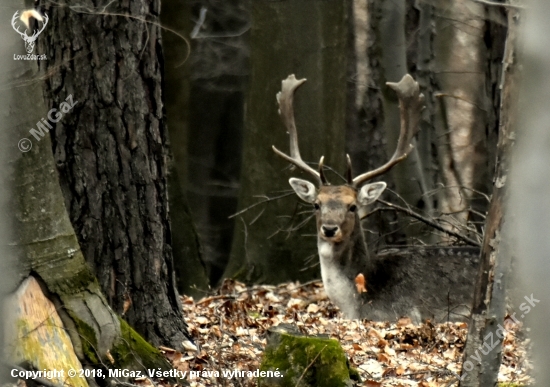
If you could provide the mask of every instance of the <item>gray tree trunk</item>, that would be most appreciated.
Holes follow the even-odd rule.
[[[231,255],[225,276],[234,276],[256,282],[272,283],[290,280],[303,280],[318,276],[318,268],[309,266],[316,266],[316,240],[313,221],[298,230],[291,229],[311,215],[309,206],[304,207],[290,191],[287,181],[290,176],[300,176],[299,172],[286,171],[288,164],[276,156],[271,149],[272,144],[288,153],[289,140],[277,111],[275,95],[281,88],[281,81],[290,74],[309,79],[295,97],[295,112],[303,160],[318,161],[321,155],[325,155],[326,164],[343,174],[345,155],[346,66],[347,29],[349,8],[346,2],[330,1],[283,1],[275,2],[253,1],[252,6],[252,27],[250,39],[252,71],[246,105],[246,117],[239,208],[244,209],[259,201],[258,195],[277,196],[286,191],[291,196],[253,208],[238,217]],[[328,174],[334,184],[342,181],[333,174]]]
[[[400,130],[400,120],[398,102],[394,92],[386,86],[386,82],[397,82],[408,72],[407,63],[407,42],[405,38],[405,19],[406,1],[402,0],[391,2],[380,2],[370,0],[369,5],[369,15],[379,47],[380,75],[378,86],[381,91],[383,106],[387,154],[389,158],[394,152]],[[397,192],[408,205],[421,208],[429,214],[433,212],[433,203],[423,195],[432,188],[430,178],[425,175],[422,159],[417,146],[406,160],[392,169],[391,173]],[[420,231],[417,227],[407,228],[407,234],[418,236]]]
[[[521,44],[522,54],[522,82],[519,98],[519,118],[517,128],[517,145],[515,149],[510,177],[510,196],[506,209],[513,215],[513,222],[509,222],[505,238],[510,238],[515,254],[518,258],[515,270],[520,285],[514,292],[513,305],[519,316],[523,315],[525,327],[530,329],[529,335],[533,344],[534,374],[536,386],[550,386],[550,368],[547,363],[550,358],[550,336],[548,332],[548,321],[550,321],[550,293],[548,275],[548,259],[550,255],[550,239],[547,234],[550,229],[550,111],[548,107],[550,84],[550,54],[548,50],[548,38],[550,34],[550,2],[543,0],[529,1],[526,13],[519,17],[523,24]],[[531,295],[538,300],[530,310],[522,309],[522,305]]]
[[[511,267],[510,241],[500,238],[503,228],[509,217],[504,208],[508,189],[507,185],[512,149],[516,132],[517,106],[520,71],[517,60],[518,54],[516,47],[518,38],[517,11],[508,10],[508,31],[502,71],[499,142],[497,148],[497,157],[492,198],[486,220],[484,236],[481,253],[481,263],[476,285],[472,313],[467,340],[464,352],[460,387],[483,387],[496,385],[501,358],[502,333],[497,329],[503,325],[506,312],[506,291],[508,287]],[[475,360],[481,355],[481,361]]]
[[[123,320],[113,312],[102,293],[97,280],[84,259],[66,210],[52,153],[49,135],[36,138],[28,132],[30,128],[37,129],[37,123],[49,115],[44,103],[42,81],[44,74],[38,72],[36,62],[30,61],[13,61],[6,64],[2,78],[3,100],[1,107],[1,132],[5,138],[6,154],[11,156],[1,170],[10,172],[3,176],[1,187],[11,191],[3,193],[9,196],[9,214],[2,213],[2,223],[13,227],[9,244],[15,249],[6,249],[3,243],[1,274],[12,273],[6,283],[13,292],[15,283],[31,276],[35,278],[44,286],[47,295],[55,304],[78,357],[90,365],[102,363],[124,368],[148,366],[167,368],[168,364],[157,350],[147,343]],[[36,369],[48,368],[42,360],[48,362],[65,355],[67,348],[58,346],[53,353],[28,348],[28,341],[34,339],[18,330],[25,321],[21,320],[14,321],[16,308],[2,311],[2,318],[11,318],[8,331],[15,335],[2,343],[8,357],[7,364],[14,365],[23,362]],[[23,43],[15,34],[6,32],[10,59],[16,54],[23,54]],[[14,13],[17,6],[24,7],[16,1],[11,1]],[[22,152],[17,149],[18,144],[29,152]],[[115,364],[107,359],[109,352]],[[17,257],[17,263],[13,262],[10,257]],[[31,329],[27,335],[32,335],[35,330]],[[58,343],[48,343],[54,346]]]
[[[440,181],[444,188],[438,191],[439,208],[448,226],[464,232],[468,231],[464,228],[471,216],[469,211],[472,198],[477,196],[474,190],[486,192],[490,189],[485,182],[490,180],[493,170],[488,170],[486,133],[492,107],[485,88],[486,82],[491,82],[486,77],[487,56],[488,51],[484,41],[485,21],[486,14],[484,6],[470,1],[438,0],[434,9],[435,33],[433,38],[434,58],[434,77],[437,89],[434,98],[435,115],[434,122]]]

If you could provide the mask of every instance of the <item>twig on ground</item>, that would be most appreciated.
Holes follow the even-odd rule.
[[[299,387],[299,385],[302,379],[309,368],[310,368],[320,355],[327,346],[326,344],[318,353],[314,358],[308,365],[304,370],[297,382],[295,386],[295,387]]]

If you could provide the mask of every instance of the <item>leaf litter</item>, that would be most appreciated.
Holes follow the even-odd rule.
[[[416,386],[420,387],[457,386],[462,364],[462,356],[467,334],[467,323],[434,323],[427,321],[420,325],[413,325],[407,317],[394,323],[343,319],[340,311],[328,300],[321,281],[314,281],[303,284],[297,283],[287,283],[276,286],[264,285],[247,286],[237,281],[226,280],[216,293],[197,301],[187,296],[182,297],[183,311],[190,335],[194,342],[183,343],[185,349],[183,353],[164,347],[160,348],[176,369],[184,372],[195,371],[198,377],[185,379],[190,386],[257,386],[256,378],[243,376],[228,378],[222,376],[224,371],[255,371],[260,367],[263,351],[266,344],[265,335],[267,329],[282,323],[293,324],[304,334],[312,335],[325,334],[339,341],[347,354],[351,365],[356,368],[362,379],[361,386],[401,387]],[[503,342],[502,360],[497,381],[527,385],[533,382],[528,373],[532,368],[527,356],[529,340],[524,338],[519,325],[511,324]],[[146,379],[138,382],[142,385],[153,385]]]

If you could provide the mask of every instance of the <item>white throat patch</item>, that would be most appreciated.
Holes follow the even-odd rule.
[[[340,271],[342,270],[334,260],[334,247],[332,243],[319,239],[318,242],[318,249],[320,260],[321,276],[327,295],[331,301],[339,307],[347,318],[359,318],[359,311],[353,281],[351,281]]]

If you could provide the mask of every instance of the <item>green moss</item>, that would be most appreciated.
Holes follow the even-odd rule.
[[[146,368],[167,370],[172,369],[170,365],[164,358],[160,351],[146,341],[125,321],[119,317],[121,329],[121,340],[114,346],[110,352],[115,361],[113,367],[118,368],[139,369]]]
[[[498,387],[524,387],[525,385],[517,383],[498,383]]]
[[[358,377],[357,372],[350,370],[346,356],[338,341],[332,339],[295,336],[283,332],[277,345],[268,345],[262,363],[260,367],[261,371],[280,371],[284,376],[280,378],[260,378],[258,386],[281,386],[295,387],[299,380],[300,386],[335,387],[349,385],[351,376]]]
[[[111,348],[110,353],[116,362],[112,366],[116,368],[141,369],[145,366],[147,368],[159,368],[166,370],[171,368],[169,364],[158,350],[146,341],[125,321],[119,317],[121,328],[121,339]],[[96,333],[92,327],[80,319],[72,313],[68,311],[75,324],[81,338],[82,346],[82,350],[86,358],[94,364],[100,364],[100,360],[96,352],[97,344],[98,346]],[[110,362],[103,358],[103,364],[110,364]]]
[[[70,338],[62,328],[59,320],[51,316],[42,321],[37,326],[37,321],[31,316],[21,316],[16,320],[15,324],[17,328],[17,339],[11,343],[6,351],[9,357],[14,364],[23,363],[28,363],[32,367],[39,370],[44,369],[80,369],[81,365],[74,353],[71,351],[60,351],[60,348],[69,348],[71,344]],[[55,384],[66,384],[75,387],[88,387],[86,379],[75,376],[64,379],[60,379],[54,376],[51,381]]]
[[[100,362],[97,356],[96,350],[97,346],[97,339],[95,330],[89,325],[79,318],[73,313],[69,309],[67,311],[74,322],[79,335],[81,337],[82,349],[84,356],[94,364],[99,364]]]
[[[359,372],[354,368],[353,367],[349,367],[349,371],[350,377],[353,380],[359,382],[361,381],[361,378]],[[349,362],[348,361],[348,366],[349,366]]]
[[[248,281],[247,279],[247,275],[248,269],[246,265],[244,265],[236,271],[231,275],[231,278],[238,281],[248,283],[250,283],[249,279]]]

